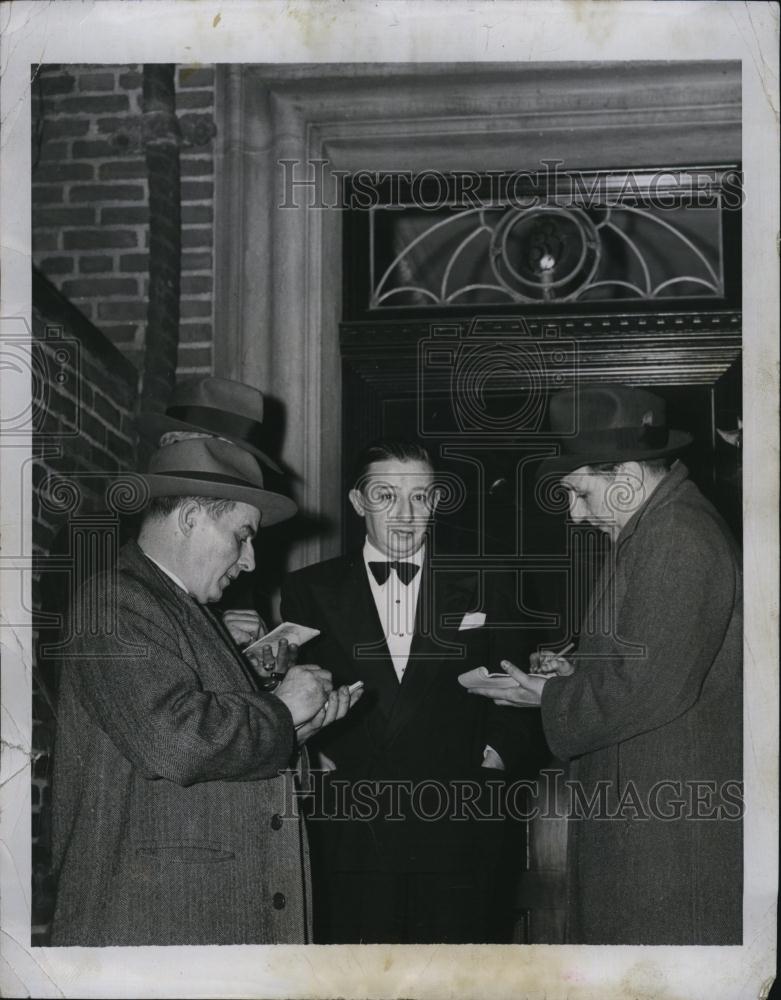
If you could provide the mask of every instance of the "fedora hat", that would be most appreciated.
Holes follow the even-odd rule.
[[[257,460],[243,448],[227,441],[209,437],[182,441],[157,449],[150,458],[148,471],[141,476],[149,486],[151,496],[205,496],[217,499],[240,501],[255,507],[261,512],[261,527],[269,526],[292,517],[297,511],[297,506],[293,500],[283,495],[264,489],[263,474]]]
[[[669,456],[680,451],[692,442],[692,435],[667,427],[665,400],[645,390],[621,385],[586,384],[560,392],[551,397],[549,408],[550,429],[560,435],[561,453],[542,462],[537,476],[553,474],[563,475],[583,466],[605,463],[647,460]]]
[[[200,432],[223,438],[236,444],[252,453],[275,472],[281,473],[281,468],[258,446],[261,440],[264,408],[263,394],[252,386],[229,379],[208,376],[184,381],[177,385],[164,413],[142,412],[137,419],[139,431],[158,445],[161,436],[170,431]]]

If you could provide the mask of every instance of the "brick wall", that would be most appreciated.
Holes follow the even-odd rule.
[[[143,359],[148,286],[148,189],[140,126],[142,107],[142,66],[45,65],[38,67],[32,85],[32,250],[34,263],[138,369]],[[212,371],[214,256],[214,159],[213,152],[214,68],[179,66],[176,73],[177,113],[183,135],[181,151],[182,237],[181,323],[178,371],[181,376]]]
[[[40,273],[33,272],[33,326],[35,370],[41,378],[34,386],[33,541],[35,560],[33,579],[33,611],[60,617],[65,611],[80,565],[95,566],[97,559],[104,559],[119,542],[122,530],[118,512],[105,502],[111,474],[135,469],[136,445],[134,426],[137,374],[132,364]],[[50,785],[58,668],[57,653],[45,653],[46,645],[62,638],[55,624],[38,617],[34,636],[32,826],[32,944],[44,944],[53,904],[53,882],[50,872]]]

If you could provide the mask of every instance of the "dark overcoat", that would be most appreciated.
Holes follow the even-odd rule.
[[[555,754],[570,762],[570,777],[582,799],[569,799],[574,811],[568,826],[569,939],[576,944],[735,944],[741,941],[742,885],[742,612],[741,572],[737,549],[719,515],[688,478],[687,468],[678,461],[647,502],[624,527],[596,589],[581,632],[574,676],[548,680],[542,694],[542,716],[546,737]]]
[[[116,573],[95,578],[74,604],[75,635],[68,646],[61,680],[53,784],[53,856],[59,882],[52,934],[53,945],[125,945],[295,943],[307,940],[309,916],[307,850],[295,810],[291,774],[279,775],[295,761],[295,736],[291,713],[278,698],[258,691],[253,676],[220,623],[162,572],[131,541],[120,552]]]
[[[500,657],[527,659],[532,634],[517,629],[517,617],[487,601],[479,571],[437,570],[425,559],[409,660],[401,682],[397,679],[368,581],[362,550],[348,555],[305,568],[286,578],[282,593],[282,618],[319,629],[323,634],[305,647],[304,656],[333,672],[334,685],[364,682],[364,695],[346,717],[320,733],[313,743],[337,764],[331,780],[368,791],[360,802],[341,792],[331,804],[342,816],[353,806],[355,822],[322,819],[329,868],[336,871],[449,872],[475,865],[494,849],[500,826],[491,819],[471,821],[478,813],[493,816],[488,794],[481,805],[461,808],[459,796],[467,782],[479,797],[490,779],[502,780],[503,773],[481,767],[484,748],[490,744],[502,757],[511,772],[528,763],[542,740],[539,719],[529,715],[520,725],[518,713],[467,693],[458,682],[458,675],[480,665],[499,671]],[[383,792],[397,782],[398,789],[418,788],[421,799],[406,798],[395,807]],[[462,629],[465,614],[488,614],[480,627]]]

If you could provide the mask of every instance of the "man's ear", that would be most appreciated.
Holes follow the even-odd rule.
[[[433,513],[435,511],[441,499],[442,494],[442,490],[438,487],[434,487],[430,493],[430,508]]]
[[[625,477],[628,485],[632,492],[634,501],[645,499],[645,483],[644,468],[642,464],[632,460],[620,464],[616,470],[617,474]]]
[[[358,516],[363,517],[365,516],[365,507],[363,495],[360,490],[354,488],[349,491],[348,497],[353,508]]]
[[[178,508],[177,515],[177,524],[181,533],[186,536],[191,534],[197,522],[201,507],[196,501],[190,500],[185,502]]]

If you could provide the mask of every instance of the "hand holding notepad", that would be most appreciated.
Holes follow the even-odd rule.
[[[245,647],[243,651],[246,654],[254,654],[258,656],[264,646],[271,646],[272,654],[276,659],[280,639],[286,639],[288,644],[300,646],[314,638],[320,634],[319,630],[302,625],[286,622],[281,624]]]

